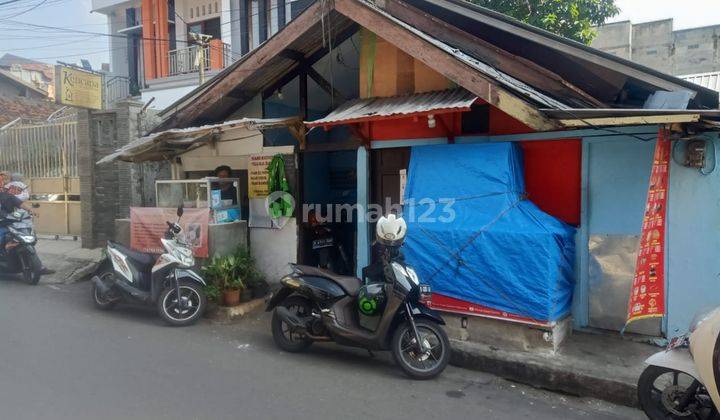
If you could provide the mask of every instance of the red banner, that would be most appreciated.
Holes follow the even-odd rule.
[[[433,293],[430,301],[425,303],[432,309],[458,314],[482,317],[509,321],[536,326],[545,327],[550,326],[551,323],[533,319],[494,309],[466,301],[450,297],[437,293]]]
[[[165,252],[160,241],[163,237],[168,228],[166,221],[174,222],[177,218],[177,209],[171,208],[158,208],[132,207],[130,211],[131,227],[131,248],[137,251],[156,254]],[[208,236],[210,213],[209,208],[197,209],[184,209],[184,213],[180,221],[188,242],[191,246],[196,257],[207,258],[209,253],[208,244]]]
[[[669,162],[671,151],[670,131],[662,128],[658,134],[658,138],[653,163],[636,264],[635,274],[629,299],[627,323],[640,319],[663,316],[665,312],[664,262],[665,252],[665,234],[669,169]]]

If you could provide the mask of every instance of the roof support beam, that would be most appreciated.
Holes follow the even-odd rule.
[[[455,57],[440,49],[419,34],[407,28],[405,24],[397,25],[397,21],[371,5],[353,0],[335,0],[335,7],[338,12],[357,22],[361,25],[394,45],[490,104],[496,107],[532,128],[539,131],[546,131],[558,128],[558,124],[544,116],[531,104],[498,85],[494,80],[481,74],[475,69],[467,64],[461,62]]]
[[[233,67],[225,77],[215,77],[217,81],[204,92],[189,106],[185,106],[166,121],[162,123],[160,127],[173,126],[178,121],[190,122],[200,115],[208,107],[222,99],[225,93],[232,90],[248,77],[263,67],[263,65],[277,57],[285,50],[289,48],[291,44],[311,27],[317,23],[318,17],[321,12],[321,2],[315,2],[296,18],[291,21],[284,29],[265,42],[261,48],[257,48],[244,57],[238,65]]]
[[[556,97],[566,97],[572,95],[581,101],[601,107],[605,105],[581,89],[549,70],[523,57],[512,54],[454,26],[449,24],[402,1],[389,1],[381,4],[381,8],[394,16],[451,46],[459,48],[489,65],[502,71]]]
[[[677,114],[675,115],[657,115],[641,116],[619,117],[592,118],[582,119],[564,119],[559,121],[563,126],[571,128],[582,127],[595,126],[599,127],[604,126],[621,126],[634,125],[657,124],[692,123],[700,121],[700,114]]]

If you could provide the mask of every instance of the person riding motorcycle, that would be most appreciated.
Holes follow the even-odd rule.
[[[18,208],[22,208],[32,215],[33,213],[29,206],[27,205],[21,200],[12,194],[4,191],[0,191],[0,252],[5,253],[5,236],[8,231],[7,224],[5,221],[8,215],[12,213]]]

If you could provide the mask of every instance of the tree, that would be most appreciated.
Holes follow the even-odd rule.
[[[591,42],[597,33],[593,27],[604,23],[607,18],[617,15],[620,11],[615,4],[615,0],[468,0],[473,3],[502,13],[529,24],[568,38],[587,44]]]

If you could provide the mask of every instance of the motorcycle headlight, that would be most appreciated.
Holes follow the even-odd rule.
[[[194,266],[195,262],[193,255],[191,250],[186,248],[177,248],[175,251],[175,255],[182,264],[186,266]]]

